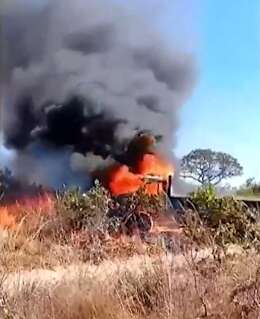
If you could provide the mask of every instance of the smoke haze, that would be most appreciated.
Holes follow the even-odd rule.
[[[32,1],[12,1],[10,5],[1,6],[5,57],[0,64],[6,68],[0,84],[5,90],[7,101],[3,110],[5,143],[7,147],[16,150],[15,170],[17,175],[46,184],[57,185],[56,176],[60,183],[64,177],[63,171],[69,172],[66,179],[81,183],[77,177],[76,170],[90,172],[98,167],[119,159],[127,144],[135,134],[141,131],[148,131],[157,136],[163,136],[158,149],[165,154],[170,155],[175,143],[175,133],[178,126],[178,115],[179,109],[191,93],[195,78],[195,70],[193,57],[165,44],[156,32],[152,30],[153,16],[149,26],[139,18],[129,15],[126,9],[109,0],[57,0],[47,1],[43,6],[38,6]]]

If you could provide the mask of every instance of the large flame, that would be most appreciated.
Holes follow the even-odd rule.
[[[140,177],[140,176],[131,172],[130,171],[128,166],[124,165],[121,166],[115,167],[114,166],[111,170],[109,174],[109,181],[108,185],[110,190],[114,195],[118,195],[127,193],[132,192],[136,192],[142,185],[143,187],[143,182]]]
[[[128,193],[134,192],[143,187],[147,193],[151,195],[155,195],[162,191],[163,187],[162,183],[156,182],[157,181],[148,183],[144,180],[147,175],[152,176],[157,176],[161,178],[166,180],[169,174],[173,174],[173,167],[169,164],[163,159],[157,155],[153,154],[144,154],[136,163],[135,167],[131,168],[125,165],[116,166],[111,169],[109,173],[109,179],[108,186],[113,195],[120,195]]]

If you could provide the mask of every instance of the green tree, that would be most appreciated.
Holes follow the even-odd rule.
[[[253,186],[254,184],[255,186],[255,178],[253,177],[249,178],[246,180],[246,187],[249,188]]]
[[[184,178],[191,179],[203,185],[212,185],[216,186],[223,180],[236,176],[240,176],[243,172],[243,168],[239,163],[237,159],[226,153],[213,151],[210,149],[198,149],[191,151],[188,155],[184,156],[181,162],[181,176]]]

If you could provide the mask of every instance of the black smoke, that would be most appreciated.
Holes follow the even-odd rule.
[[[178,124],[178,110],[190,94],[193,87],[195,75],[194,63],[191,56],[166,45],[155,32],[140,19],[129,15],[126,9],[110,0],[50,0],[39,6],[34,6],[32,0],[23,0],[23,6],[18,6],[18,0],[2,12],[4,31],[6,82],[8,101],[3,109],[5,142],[8,147],[16,150],[17,164],[15,166],[18,173],[22,162],[24,167],[22,176],[31,177],[30,166],[36,166],[40,170],[42,158],[51,158],[53,154],[82,153],[87,163],[98,156],[105,162],[109,159],[118,160],[131,139],[142,130],[151,131],[154,135],[163,136],[160,146],[161,151],[170,154],[175,142],[175,134]],[[75,159],[71,167],[76,170]],[[26,166],[24,158],[31,164]],[[101,166],[103,161],[96,161]],[[37,148],[44,151],[36,152]],[[93,168],[94,164],[88,166]]]

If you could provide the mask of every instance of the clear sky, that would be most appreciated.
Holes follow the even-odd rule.
[[[187,23],[188,27],[184,31],[184,35],[193,39],[192,44],[198,64],[199,72],[199,78],[192,97],[182,109],[181,114],[180,128],[178,132],[178,143],[176,152],[180,157],[195,148],[207,148],[227,152],[236,157],[244,167],[244,178],[234,179],[235,184],[240,183],[248,177],[253,176],[260,181],[260,0],[185,0],[182,10],[183,18],[182,24]],[[175,27],[174,17],[176,13],[176,5],[169,5],[163,24],[163,28],[169,38]]]

